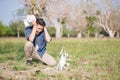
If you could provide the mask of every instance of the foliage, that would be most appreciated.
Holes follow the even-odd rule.
[[[5,26],[4,28],[4,24],[3,26],[2,22],[0,22],[0,37],[4,36],[6,34],[6,30],[7,30]]]
[[[93,25],[95,21],[99,20],[94,16],[88,16],[90,17],[87,16],[86,18],[88,22],[89,25]]]
[[[76,37],[77,35],[77,31],[73,30],[75,29],[69,30],[65,27],[63,27],[63,35],[61,36],[66,37]]]
[[[0,24],[0,37],[11,36],[15,36],[13,37],[17,36],[17,34],[18,30],[21,36],[25,36],[24,31],[24,26],[22,21],[17,21],[19,22],[12,22],[8,25],[10,26],[3,25],[1,21]]]
[[[65,27],[62,28],[63,31],[62,36],[64,37],[68,37],[70,31]]]
[[[94,23],[98,21],[98,19],[94,16],[88,16],[90,17],[86,17],[87,22],[88,22],[87,26],[87,30],[86,28],[88,35],[88,36],[92,36],[96,33],[94,32],[98,32],[99,28],[98,30],[98,27],[94,26]]]
[[[47,27],[47,29],[51,37],[55,37],[55,28],[53,27]]]
[[[74,29],[70,31],[71,30],[69,30],[65,27],[62,28],[63,32],[62,35],[63,33],[62,37],[69,37],[67,36],[72,37],[76,37],[77,35],[77,31],[74,30]],[[55,37],[55,28],[53,27],[47,27],[47,29],[51,37]]]

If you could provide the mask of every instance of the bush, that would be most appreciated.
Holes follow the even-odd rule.
[[[76,32],[73,28],[71,31],[69,30],[65,27],[63,27],[63,32],[62,36],[65,37],[77,37],[77,30]]]
[[[47,29],[51,37],[55,37],[55,28],[53,27],[47,27]]]

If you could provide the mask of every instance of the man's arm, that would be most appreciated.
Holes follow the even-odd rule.
[[[32,21],[33,28],[31,33],[29,37],[29,41],[33,42],[36,34],[36,22],[34,21]]]
[[[47,27],[44,27],[45,37],[47,42],[50,42],[52,39],[49,34],[46,28]]]
[[[36,17],[33,15],[28,15],[27,14],[26,19],[23,20],[25,27],[27,27],[31,24],[28,23],[32,23],[33,27],[32,31],[28,39],[29,41],[33,42],[36,34]]]

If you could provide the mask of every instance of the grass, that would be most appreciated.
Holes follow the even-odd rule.
[[[72,61],[69,61],[70,65],[70,70],[67,71],[65,70],[58,74],[57,73],[51,76],[47,75],[49,74],[45,74],[42,72],[38,70],[41,69],[47,67],[40,63],[35,63],[34,65],[30,66],[25,65],[25,58],[23,48],[24,50],[24,45],[26,40],[23,38],[18,39],[16,38],[0,38],[0,66],[2,66],[6,64],[7,62],[7,67],[3,67],[8,69],[4,70],[5,71],[10,70],[14,71],[14,73],[21,71],[24,71],[29,72],[28,78],[24,77],[29,80],[35,79],[48,80],[84,80],[82,79],[89,80],[119,80],[120,78],[120,55],[120,39],[108,39],[110,38],[98,39],[91,38],[83,39],[77,39],[73,38],[65,39],[67,38],[61,39],[53,39],[53,41],[47,44],[47,50],[58,62],[59,58],[59,53],[62,47],[64,47],[64,49],[69,55],[68,57],[72,59]],[[37,69],[37,70],[31,72],[30,70],[34,68]],[[14,77],[12,75],[7,77],[10,78],[10,79]],[[1,72],[0,74],[1,76],[5,74]],[[30,76],[31,74],[31,78]]]

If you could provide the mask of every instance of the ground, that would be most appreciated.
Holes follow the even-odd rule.
[[[63,45],[65,50],[68,54],[69,61],[67,61],[70,65],[68,69],[60,71],[57,71],[54,67],[50,67],[44,64],[43,64],[39,61],[35,61],[31,62],[34,64],[30,65],[26,65],[25,62],[25,58],[23,49],[25,41],[24,39],[19,40],[17,39],[16,38],[14,43],[11,39],[8,39],[6,42],[6,39],[0,39],[2,40],[0,43],[0,80],[119,80],[120,78],[119,73],[120,75],[120,50],[119,52],[120,40],[118,39],[81,39],[83,40],[75,39],[64,39],[58,40],[59,39],[54,39],[52,43],[49,43],[47,48],[49,52],[57,61],[58,63],[59,59],[59,53]]]

